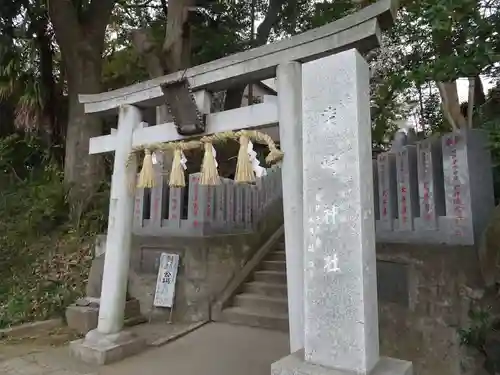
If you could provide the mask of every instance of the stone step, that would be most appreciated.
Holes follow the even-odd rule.
[[[264,270],[269,270],[285,272],[286,270],[286,262],[281,260],[277,261],[266,260],[262,262],[261,267]]]
[[[261,282],[273,283],[284,284],[286,285],[286,272],[261,270],[262,271],[258,271],[254,272],[254,281]]]
[[[286,298],[279,298],[256,294],[243,293],[235,296],[234,301],[234,306],[243,308],[246,310],[260,312],[267,312],[279,314],[288,314],[288,304]]]
[[[233,324],[264,328],[272,329],[287,332],[289,328],[288,318],[288,314],[275,314],[268,312],[258,312],[249,310],[239,307],[231,307],[223,310],[221,315],[222,321]]]
[[[263,295],[273,297],[278,297],[287,298],[287,288],[286,284],[277,284],[261,282],[250,282],[244,284],[243,288],[243,292],[246,293]]]
[[[284,251],[285,249],[285,243],[283,240],[282,242],[278,242],[275,247],[278,250]]]
[[[266,260],[275,261],[286,261],[286,256],[285,251],[275,251],[271,252],[266,256]]]

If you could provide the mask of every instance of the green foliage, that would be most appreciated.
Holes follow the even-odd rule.
[[[467,328],[459,329],[458,333],[461,345],[477,350],[485,356],[485,360],[483,366],[484,370],[489,374],[493,375],[497,374],[500,368],[500,364],[498,356],[498,341],[496,340],[500,327],[500,322],[497,317],[494,317],[490,310],[479,307],[470,308],[468,315],[469,319],[469,324]]]
[[[500,202],[500,94],[499,87],[498,85],[490,91],[486,99],[486,101],[481,107],[478,112],[477,121],[480,127],[487,131],[489,135],[490,147],[491,154],[494,167],[493,172],[495,197],[496,203]]]
[[[494,72],[498,72],[498,62],[500,58],[500,35],[497,31],[500,27],[500,2],[496,0],[487,3],[475,0],[424,0],[418,1],[404,0],[401,5],[395,25],[384,37],[384,47],[369,56],[373,72],[372,98],[375,109],[373,117],[375,128],[374,139],[379,138],[386,128],[389,135],[395,118],[411,116],[419,131],[427,134],[442,133],[450,130],[450,126],[443,117],[440,96],[435,81],[452,81],[458,78],[479,75],[493,77]]]
[[[327,23],[331,22],[346,16],[356,10],[356,8],[353,1],[349,0],[342,0],[338,1],[332,2],[327,1],[317,2],[313,2],[310,6],[310,10],[311,14],[309,19],[304,19],[304,23],[303,27],[306,29],[310,29],[322,26]]]
[[[61,171],[47,158],[39,140],[35,138],[13,135],[0,140],[0,186],[2,193],[0,200],[0,287],[0,327],[23,322],[48,318],[62,313],[63,309],[77,297],[82,294],[90,263],[91,249],[89,245],[95,233],[101,233],[105,225],[104,217],[107,204],[106,192],[96,195],[92,211],[86,212],[83,216],[79,227],[70,224],[68,218],[68,209]]]
[[[116,51],[104,58],[103,65],[103,70],[102,74],[103,86],[110,90],[120,88],[149,78],[140,58],[140,57],[130,45],[129,47]]]
[[[244,2],[221,1],[216,3],[209,9],[201,13],[198,22],[193,28],[193,38],[192,59],[193,65],[197,65],[218,59],[219,58],[242,51],[251,47],[250,28],[250,1]],[[262,7],[262,1],[256,1],[257,8]]]
[[[488,6],[476,0],[424,0],[416,2],[408,0],[402,3],[403,8],[399,15],[399,21],[391,33],[407,46],[409,60],[404,61],[409,69],[408,73],[411,79],[421,83],[431,79],[444,81],[477,74],[482,72],[499,57],[499,36],[496,31],[498,27],[498,2],[494,1],[490,2]]]
[[[31,130],[39,130],[44,124],[44,112],[48,106],[53,105],[50,101],[51,82],[47,82],[49,76],[43,73],[43,69],[49,69],[51,81],[53,79],[51,69],[59,65],[57,61],[52,61],[52,55],[55,48],[53,35],[48,26],[45,2],[38,0],[21,0],[12,2],[16,5],[8,5],[0,1],[0,55],[0,100],[12,97],[16,105],[16,127]],[[48,52],[44,58],[44,51]]]
[[[484,353],[484,347],[487,335],[494,327],[493,319],[489,310],[479,309],[471,309],[468,314],[470,322],[469,327],[463,329],[459,329],[458,332],[460,339],[461,345],[463,345],[474,348]]]

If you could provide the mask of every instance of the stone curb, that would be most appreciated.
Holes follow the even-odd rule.
[[[32,335],[40,332],[58,328],[63,326],[63,320],[59,318],[43,321],[33,322],[7,328],[3,329],[0,329],[0,339],[11,337],[14,338],[18,338]]]
[[[180,332],[175,333],[169,336],[163,337],[157,339],[151,343],[148,343],[148,346],[157,348],[176,340],[200,328],[206,324],[210,322],[208,321],[204,321],[196,323],[195,323],[189,327],[187,329]]]

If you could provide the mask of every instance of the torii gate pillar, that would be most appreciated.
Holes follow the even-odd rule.
[[[131,248],[134,201],[134,193],[130,190],[131,183],[135,185],[137,174],[137,160],[132,160],[127,164],[128,156],[132,150],[133,134],[136,129],[141,126],[142,117],[140,109],[132,105],[122,105],[119,110],[118,127],[116,133],[116,144],[110,198],[108,226],[98,325],[97,329],[90,331],[83,340],[74,341],[70,345],[70,350],[74,356],[88,362],[92,362],[103,365],[133,354],[145,348],[145,341],[126,331],[122,331],[123,326]]]

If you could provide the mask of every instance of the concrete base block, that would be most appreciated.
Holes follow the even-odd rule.
[[[119,361],[127,357],[137,354],[146,348],[146,340],[138,337],[129,332],[125,331],[110,335],[105,335],[95,330],[88,333],[84,339],[74,341],[70,343],[70,351],[72,356],[84,362],[91,364],[104,365]]]
[[[304,360],[304,351],[300,350],[272,364],[271,369],[271,374],[274,375],[353,375],[353,373],[343,370],[339,370],[309,363]],[[384,357],[382,357],[374,369],[368,375],[413,375],[413,367],[411,362]]]
[[[66,310],[66,320],[69,328],[73,329],[79,333],[84,335],[93,329],[97,328],[98,320],[98,314],[99,310],[98,307],[89,306],[85,306],[69,305]]]
[[[99,311],[99,303],[88,298],[85,298],[67,307],[66,312],[66,315],[67,326],[85,336],[90,331],[97,328]],[[125,310],[125,319],[124,326],[131,326],[143,323],[147,321],[145,317],[141,315],[140,308],[140,302],[136,299],[133,299],[126,301]]]

